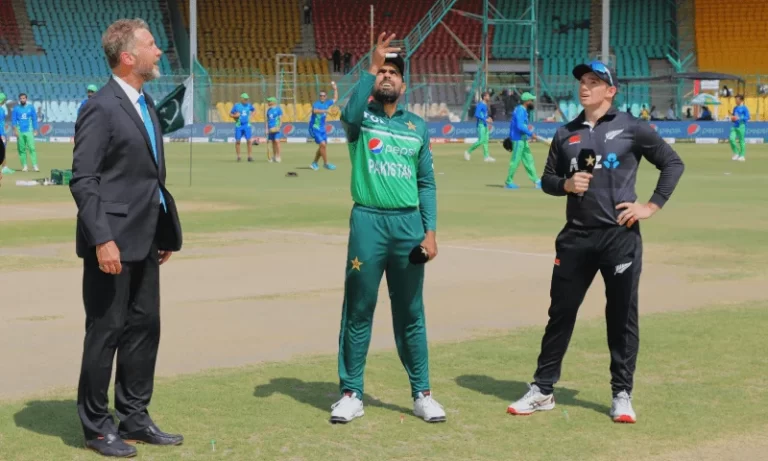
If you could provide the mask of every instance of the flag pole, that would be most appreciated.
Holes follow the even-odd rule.
[[[189,68],[191,88],[190,101],[190,105],[192,109],[192,123],[195,122],[194,118],[195,114],[194,105],[194,91],[195,87],[194,82],[195,67],[197,50],[197,0],[190,0],[189,9],[190,50]],[[192,138],[193,130],[190,130],[189,145],[189,186],[192,187],[192,156],[193,152],[192,145]]]

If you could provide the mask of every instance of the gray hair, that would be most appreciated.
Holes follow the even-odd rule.
[[[112,69],[116,68],[120,61],[120,53],[133,50],[136,31],[142,29],[149,30],[148,24],[140,18],[134,19],[120,19],[112,23],[103,34],[102,39],[102,45],[109,67]]]

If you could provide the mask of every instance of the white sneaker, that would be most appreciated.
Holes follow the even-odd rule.
[[[35,165],[34,164],[33,169],[35,172],[39,172],[40,171],[37,165]]]
[[[741,162],[745,162],[745,157],[738,157],[738,159],[737,160]]]
[[[632,407],[631,398],[633,397],[625,391],[623,391],[613,398],[612,405],[610,412],[610,415],[614,422],[634,424],[636,421],[636,415]]]
[[[363,401],[358,398],[356,393],[352,393],[351,395],[344,395],[342,398],[332,405],[332,409],[330,421],[332,423],[340,423],[345,424],[356,418],[364,416]]]
[[[419,392],[417,398],[414,402],[414,414],[427,422],[434,423],[446,421],[446,414],[442,406],[437,401],[433,399],[431,395],[425,395]]]
[[[25,165],[22,170],[22,172],[28,172],[28,167]]]
[[[740,159],[739,158],[738,154],[734,154],[732,157],[732,160],[736,161],[736,160]]]
[[[470,161],[471,158],[469,153],[470,152],[466,151],[464,153],[464,158],[466,161]]]
[[[489,156],[484,159],[485,162],[494,162],[496,161],[495,158]]]
[[[554,409],[555,405],[554,394],[546,395],[542,393],[537,385],[529,385],[529,391],[520,399],[508,406],[507,413],[514,415],[529,415],[537,411],[546,411]]]

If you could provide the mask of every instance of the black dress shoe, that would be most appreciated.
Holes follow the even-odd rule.
[[[136,448],[127,444],[116,434],[107,434],[102,438],[92,439],[85,442],[87,448],[95,451],[104,456],[126,458],[136,456],[137,452]]]
[[[151,425],[141,430],[130,432],[120,432],[120,437],[127,442],[137,442],[154,445],[178,445],[182,444],[184,437],[180,435],[164,433],[155,425]]]

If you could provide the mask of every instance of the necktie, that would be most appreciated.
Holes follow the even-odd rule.
[[[149,114],[145,98],[142,93],[139,97],[138,101],[142,114],[144,124],[149,136],[153,153],[155,160],[159,167],[156,144],[156,137],[153,123]],[[163,206],[164,209],[167,213],[167,208],[162,190],[160,190],[160,202]]]

